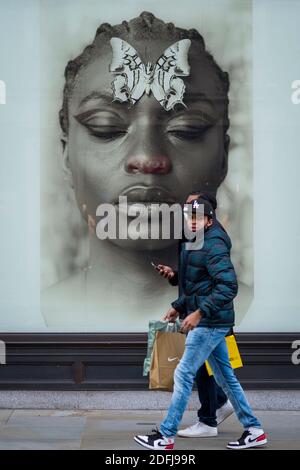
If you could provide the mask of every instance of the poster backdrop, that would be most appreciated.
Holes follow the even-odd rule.
[[[146,331],[149,319],[160,319],[177,295],[176,289],[160,278],[150,264],[152,260],[177,268],[177,240],[101,240],[96,236],[97,206],[104,203],[115,204],[120,195],[128,195],[132,202],[152,202],[183,203],[192,190],[209,191],[217,196],[217,216],[229,233],[233,242],[232,257],[238,275],[239,293],[235,303],[238,331],[299,331],[300,286],[298,273],[300,232],[298,176],[299,172],[298,143],[300,106],[298,96],[300,37],[297,21],[300,11],[300,1],[188,0],[181,5],[168,1],[33,0],[0,2],[1,23],[0,36],[0,118],[1,172],[0,207],[2,218],[1,245],[0,324],[1,331],[99,331],[128,332]],[[165,71],[149,94],[141,81],[148,63],[154,70],[161,57],[166,61],[171,47],[177,58],[176,96],[166,99],[169,76]],[[135,101],[126,102],[117,74],[112,73],[113,60],[118,59],[124,45],[138,72],[127,72],[137,96]],[[170,98],[184,101],[173,107]],[[122,99],[112,102],[118,89]],[[117,38],[114,50],[111,38]]]

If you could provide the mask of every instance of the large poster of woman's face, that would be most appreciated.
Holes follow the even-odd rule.
[[[92,1],[45,1],[41,2],[41,123],[41,306],[43,318],[49,328],[66,330],[128,332],[147,331],[149,320],[160,319],[178,295],[177,289],[160,276],[152,266],[160,263],[177,269],[179,238],[171,235],[167,237],[130,236],[131,215],[127,212],[122,227],[128,236],[99,236],[103,214],[99,207],[113,208],[111,217],[119,230],[123,207],[120,202],[126,198],[127,207],[132,210],[142,205],[144,209],[143,221],[150,224],[149,207],[155,204],[183,206],[191,194],[208,192],[217,199],[217,218],[229,233],[233,244],[232,259],[238,275],[239,293],[235,303],[237,325],[246,316],[253,296],[252,215],[252,158],[251,63],[252,13],[250,1],[221,0],[216,2],[188,0],[181,5],[170,1],[127,2]],[[163,221],[159,217],[156,221],[158,232]]]

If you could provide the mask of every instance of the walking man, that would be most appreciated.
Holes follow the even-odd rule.
[[[198,420],[193,424],[184,429],[179,430],[177,434],[179,437],[192,438],[203,438],[216,437],[218,434],[218,426],[234,412],[233,407],[222,389],[216,382],[213,375],[209,376],[207,369],[204,363],[197,372],[195,380],[197,387],[198,394],[201,405],[198,411]],[[181,266],[182,250],[184,244],[184,240],[179,242],[178,265],[177,272],[168,266],[160,264],[158,266],[160,275],[167,279],[172,286],[179,286],[179,296],[183,291],[183,282]],[[205,194],[201,191],[193,191],[186,200],[186,204],[191,203],[201,195],[201,199],[206,199],[212,206],[215,212],[217,205],[216,198],[210,194]],[[214,224],[220,224],[215,217]]]
[[[182,264],[183,286],[183,292],[172,304],[165,317],[168,321],[174,321],[181,314],[187,315],[182,324],[182,330],[187,333],[187,339],[184,354],[174,373],[174,389],[167,415],[158,429],[153,433],[148,435],[138,435],[134,437],[135,441],[148,449],[163,450],[173,449],[178,428],[192,391],[195,376],[200,367],[208,360],[216,380],[225,392],[233,406],[236,414],[244,429],[241,439],[228,443],[227,447],[231,449],[243,449],[260,446],[267,443],[267,438],[258,419],[254,416],[241,386],[232,369],[229,359],[225,338],[234,324],[234,315],[233,300],[237,294],[238,287],[235,271],[230,258],[231,241],[225,230],[219,225],[214,223],[214,209],[206,199],[200,197],[192,203],[192,214],[187,213],[187,225],[192,232],[204,231],[204,242],[202,248],[197,250],[183,250]],[[197,210],[201,203],[204,207],[204,216],[200,215]]]

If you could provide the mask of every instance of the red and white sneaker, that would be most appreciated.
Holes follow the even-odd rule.
[[[165,437],[160,433],[158,429],[153,429],[152,432],[154,433],[147,435],[138,435],[134,436],[134,440],[139,444],[149,449],[160,450],[173,450],[174,448],[174,438],[169,438]]]
[[[228,449],[244,449],[256,447],[265,445],[268,441],[267,442],[267,437],[263,430],[261,429],[255,428],[251,427],[253,428],[250,428],[244,432],[239,440],[234,442],[230,442],[227,446]]]

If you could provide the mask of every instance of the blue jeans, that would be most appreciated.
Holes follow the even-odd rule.
[[[236,377],[230,364],[225,337],[230,328],[214,328],[198,327],[188,333],[184,354],[175,371],[174,376],[174,390],[172,396],[171,403],[166,417],[161,424],[160,431],[164,437],[172,437],[176,435],[178,427],[191,395],[196,374],[201,365],[208,359],[210,365],[217,383],[224,391],[230,400],[237,416],[244,428],[254,427],[261,428],[261,424],[253,414],[240,384]]]

